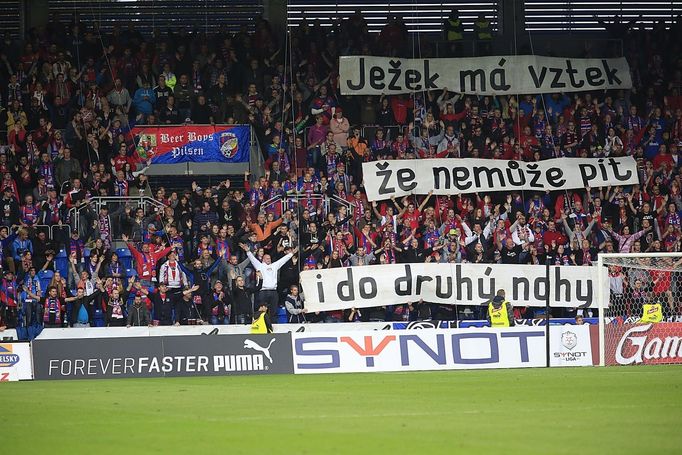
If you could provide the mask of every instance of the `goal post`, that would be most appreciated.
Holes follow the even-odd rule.
[[[601,253],[598,258],[596,297],[599,311],[599,365],[659,364],[682,363],[682,253]]]

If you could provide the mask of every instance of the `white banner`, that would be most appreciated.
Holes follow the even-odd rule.
[[[546,367],[545,327],[512,327],[507,328],[483,328],[381,332],[372,331],[362,332],[331,333],[323,336],[311,333],[291,333],[295,374],[405,371],[504,368]],[[551,326],[550,331],[550,343],[551,349],[550,366],[592,366],[590,333],[588,326]]]
[[[639,184],[636,162],[631,156],[617,158],[560,158],[531,162],[465,158],[375,161],[363,163],[363,177],[368,200],[373,201],[414,194],[427,194],[432,191],[435,195],[447,195],[480,192],[501,191],[505,192],[580,189],[589,186],[593,187],[616,186]]]
[[[456,329],[440,330],[428,329],[416,331],[390,332],[351,332],[321,336],[317,334],[293,333],[292,338],[294,361],[294,373],[299,374],[402,371],[537,367],[546,366],[545,333],[544,328],[513,327],[502,329]]]
[[[610,89],[627,89],[632,87],[629,65],[625,58],[595,59],[565,58],[522,55],[518,56],[498,56],[467,58],[405,59],[367,56],[341,56],[339,63],[339,73],[342,95],[374,95],[408,93],[417,91],[446,89],[459,93],[489,95],[512,94],[538,94],[560,92],[573,92]]]
[[[544,307],[546,300],[546,287],[545,267],[535,265],[422,263],[363,266],[302,271],[301,282],[305,295],[305,305],[309,312],[355,308],[377,307],[418,301],[422,299],[426,302],[456,305],[485,305],[495,296],[497,289],[505,289],[507,300],[516,306]],[[551,266],[550,275],[551,307],[596,307],[597,267]]]
[[[0,343],[0,382],[27,380],[33,380],[33,374],[30,343],[14,343]]]

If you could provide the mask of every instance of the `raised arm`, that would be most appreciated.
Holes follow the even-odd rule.
[[[240,243],[240,247],[246,251],[247,256],[251,263],[256,269],[260,269],[262,267],[262,263],[252,254],[247,244]]]
[[[421,212],[424,208],[433,194],[433,190],[431,190],[419,206],[418,209]]]
[[[588,237],[592,230],[597,220],[596,216],[593,215],[592,220],[587,227],[583,233],[583,235],[584,237]]]

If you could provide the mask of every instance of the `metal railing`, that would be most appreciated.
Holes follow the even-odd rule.
[[[53,240],[55,237],[55,231],[65,231],[62,235],[68,237],[72,227],[68,224],[61,223],[63,224],[54,224],[50,225],[44,224],[34,224],[26,227],[26,229],[31,230],[37,231],[42,231],[47,233],[49,239]],[[8,226],[4,225],[3,227],[7,228],[11,232],[15,228],[21,227],[20,225],[16,225]]]
[[[291,210],[297,207],[301,200],[315,201],[316,205],[322,203],[323,213],[325,216],[330,212],[332,204],[341,205],[346,206],[349,216],[353,214],[354,208],[353,204],[335,195],[330,197],[325,195],[317,194],[308,195],[304,194],[291,194],[283,197],[280,195],[276,196],[265,201],[261,204],[260,209],[262,211],[276,210],[277,204],[282,213],[287,210]]]
[[[81,232],[81,211],[87,208],[94,209],[97,214],[103,206],[111,209],[112,204],[114,206],[123,204],[131,207],[133,202],[137,208],[141,207],[146,214],[150,208],[157,208],[160,212],[168,206],[149,196],[97,196],[91,198],[84,204],[77,207],[72,207],[69,211],[69,221],[74,230]]]

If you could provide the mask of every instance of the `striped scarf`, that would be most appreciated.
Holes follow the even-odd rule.
[[[112,232],[111,231],[110,219],[108,215],[105,216],[101,215],[99,217],[99,226],[100,236],[105,242],[107,249],[110,245],[110,240]]]
[[[48,297],[45,302],[45,309],[43,319],[45,323],[49,323],[52,315],[55,324],[61,324],[61,305],[58,298],[50,298]]]

